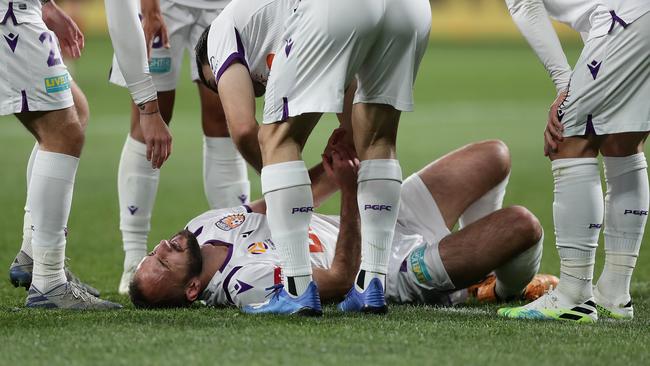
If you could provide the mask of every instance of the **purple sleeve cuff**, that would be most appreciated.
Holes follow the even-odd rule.
[[[249,68],[245,57],[245,51],[241,39],[240,35],[236,27],[234,30],[236,39],[237,47],[237,51],[229,55],[216,72],[215,77],[217,83],[222,75],[226,70],[229,67],[235,62],[239,62],[244,65],[247,69]]]

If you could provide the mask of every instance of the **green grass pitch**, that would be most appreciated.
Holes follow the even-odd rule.
[[[364,317],[339,314],[329,306],[323,319],[295,319],[245,316],[234,310],[196,308],[171,311],[135,311],[129,304],[123,311],[78,313],[61,311],[32,311],[22,308],[26,293],[12,287],[6,279],[0,282],[0,365],[134,364],[139,365],[180,364],[275,364],[381,364],[385,365],[452,364],[643,364],[649,360],[650,335],[650,247],[642,250],[633,282],[636,320],[624,323],[604,322],[586,326],[541,322],[508,321],[495,317],[496,306],[469,306],[452,309],[425,307],[393,306],[387,317]],[[513,158],[513,171],[505,203],[526,205],[541,219],[547,233],[542,271],[558,274],[558,258],[554,246],[552,219],[552,180],[549,163],[542,155],[542,136],[547,108],[553,99],[554,89],[533,53],[523,44],[467,44],[433,43],[422,64],[416,90],[416,112],[404,115],[400,126],[399,155],[405,176],[449,150],[479,139],[500,138],[510,146]],[[75,66],[76,79],[87,94],[91,109],[91,118],[75,189],[67,251],[73,271],[101,290],[106,298],[128,305],[127,298],[116,295],[122,261],[116,188],[116,174],[121,148],[129,127],[128,93],[106,83],[112,48],[106,38],[87,39],[84,56]],[[173,122],[174,154],[163,170],[152,225],[150,245],[182,228],[190,218],[207,208],[202,186],[201,137],[196,87],[189,82],[187,70],[182,74]],[[0,118],[0,168],[0,263],[7,268],[20,244],[25,188],[25,166],[33,140],[12,116]],[[308,163],[315,163],[335,121],[329,116],[316,128],[305,154]],[[334,214],[338,202],[333,198],[320,210]],[[259,197],[259,178],[251,173],[254,197]],[[575,61],[579,49],[576,44],[566,49]],[[600,250],[597,273],[603,264]]]

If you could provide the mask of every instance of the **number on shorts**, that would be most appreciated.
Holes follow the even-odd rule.
[[[58,52],[58,46],[49,32],[44,32],[40,35],[39,40],[43,43],[48,42],[50,47],[49,57],[48,58],[47,63],[49,67],[53,67],[53,66],[61,64],[61,59],[56,56]]]

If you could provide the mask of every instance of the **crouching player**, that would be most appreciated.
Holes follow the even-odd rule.
[[[454,304],[466,291],[454,291],[469,287],[494,272],[496,279],[473,289],[484,297],[505,300],[523,297],[534,298],[558,282],[554,276],[535,276],[541,260],[543,231],[538,221],[527,209],[518,206],[501,209],[510,167],[509,153],[505,145],[498,141],[486,141],[469,145],[453,152],[430,164],[404,182],[398,219],[390,260],[386,296],[390,302],[405,303]],[[130,286],[130,296],[136,307],[153,308],[186,306],[200,299],[210,305],[233,305],[250,310],[274,296],[287,297],[286,292],[281,290],[281,263],[267,223],[265,201],[259,200],[248,206],[209,211],[193,219],[185,229],[168,240],[162,240],[140,264]],[[321,298],[325,300],[341,300],[354,285],[361,259],[360,224],[357,203],[357,160],[342,146],[330,143],[324,163],[326,173],[312,180],[315,204],[320,202],[337,188],[341,189],[341,217],[313,214],[309,230],[311,262]],[[310,307],[300,307],[300,301],[285,301],[293,307],[293,314],[321,315]],[[449,232],[457,221],[461,230]]]

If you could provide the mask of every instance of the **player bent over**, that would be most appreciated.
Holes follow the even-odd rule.
[[[542,229],[534,215],[522,207],[501,208],[510,168],[509,154],[504,144],[498,141],[486,141],[461,148],[432,163],[405,180],[388,267],[386,296],[391,302],[406,303],[454,304],[466,298],[467,291],[454,291],[473,285],[494,270],[496,280],[473,290],[485,298],[507,300],[527,296],[534,299],[557,282],[554,276],[535,275],[539,267],[542,251]],[[190,221],[185,230],[160,243],[140,264],[130,288],[131,299],[137,307],[151,308],[185,306],[199,299],[210,305],[233,305],[251,310],[266,301],[283,301],[289,295],[281,290],[283,273],[279,249],[274,241],[267,221],[273,213],[265,212],[265,201],[257,201],[248,206],[209,211]],[[313,214],[309,227],[309,257],[320,298],[330,301],[339,300],[352,290],[361,260],[360,225],[357,203],[357,182],[358,162],[345,148],[334,145],[325,161],[328,178],[313,180],[316,205],[339,186],[341,191],[341,217]],[[312,308],[289,301],[292,314],[313,314]],[[461,229],[454,233],[449,232],[457,221]]]
[[[402,180],[401,169],[395,157],[395,142],[400,112],[412,110],[412,88],[419,65],[427,45],[431,19],[429,2],[422,0],[396,1],[308,1],[268,0],[246,1],[234,0],[213,23],[208,36],[207,57],[212,73],[208,83],[219,92],[229,124],[234,124],[241,109],[255,109],[252,105],[241,103],[256,92],[250,76],[263,62],[263,50],[271,48],[274,55],[265,59],[272,67],[266,86],[264,121],[259,133],[260,149],[264,167],[261,175],[262,187],[270,214],[269,226],[280,251],[286,277],[285,289],[291,301],[309,305],[315,314],[321,313],[318,292],[312,280],[308,248],[308,229],[313,209],[310,181],[301,153],[306,140],[323,112],[342,113],[345,91],[355,78],[358,83],[352,119],[354,144],[362,161],[359,176],[359,206],[361,213],[363,250],[361,268],[352,298],[361,298],[364,305],[358,308],[353,300],[343,307],[348,311],[385,312],[384,284]],[[285,313],[284,305],[273,302],[259,312]],[[280,44],[269,35],[280,34]],[[246,64],[251,57],[256,64]]]
[[[193,48],[202,32],[230,1],[228,0],[162,0],[159,8],[156,1],[142,0],[141,5],[145,32],[151,39],[152,45],[149,66],[158,94],[162,114],[167,124],[171,122],[176,88],[185,50],[190,53],[192,81],[198,81],[199,77]],[[160,170],[152,168],[145,157],[145,147],[136,106],[132,105],[131,129],[123,148],[118,171],[118,190],[120,210],[120,229],[122,233],[124,253],[124,269],[118,288],[120,294],[128,294],[128,286],[137,265],[147,252],[147,237],[150,230],[150,222],[160,177]],[[239,153],[230,136],[218,95],[211,92],[201,83],[197,83],[200,100],[204,140],[203,168],[204,186],[210,209],[225,208],[247,203],[250,192],[246,162]],[[110,80],[114,84],[126,86],[118,65],[114,59]]]
[[[14,114],[37,140],[30,162],[27,175],[28,184],[25,220],[28,225],[21,250],[10,269],[10,279],[16,285],[29,286],[26,307],[80,309],[118,309],[121,305],[100,299],[87,291],[92,289],[66,276],[65,263],[66,227],[71,205],[76,171],[84,140],[84,130],[88,115],[87,103],[84,95],[71,78],[62,60],[56,35],[46,27],[43,19],[59,33],[64,45],[63,49],[72,57],[78,57],[83,46],[83,37],[72,20],[63,13],[53,2],[46,2],[42,8],[40,1],[28,0],[17,2],[0,0],[0,29],[6,40],[0,48],[3,66],[0,70],[0,79],[5,80],[0,87],[0,115]]]
[[[555,191],[553,208],[557,248],[561,259],[561,274],[558,289],[523,307],[499,310],[499,314],[509,317],[594,322],[599,315],[623,319],[632,319],[633,310],[629,287],[639,251],[648,214],[649,196],[647,165],[643,149],[650,125],[650,2],[642,0],[602,0],[590,2],[550,2],[539,0],[506,0],[515,21],[552,77],[559,94],[551,108],[545,135],[545,154],[551,157]],[[568,24],[583,35],[585,45],[572,73],[549,20],[549,16]],[[606,256],[604,270],[594,288],[592,282],[596,250],[603,218]],[[603,156],[607,188],[604,201],[597,157],[600,152]]]

